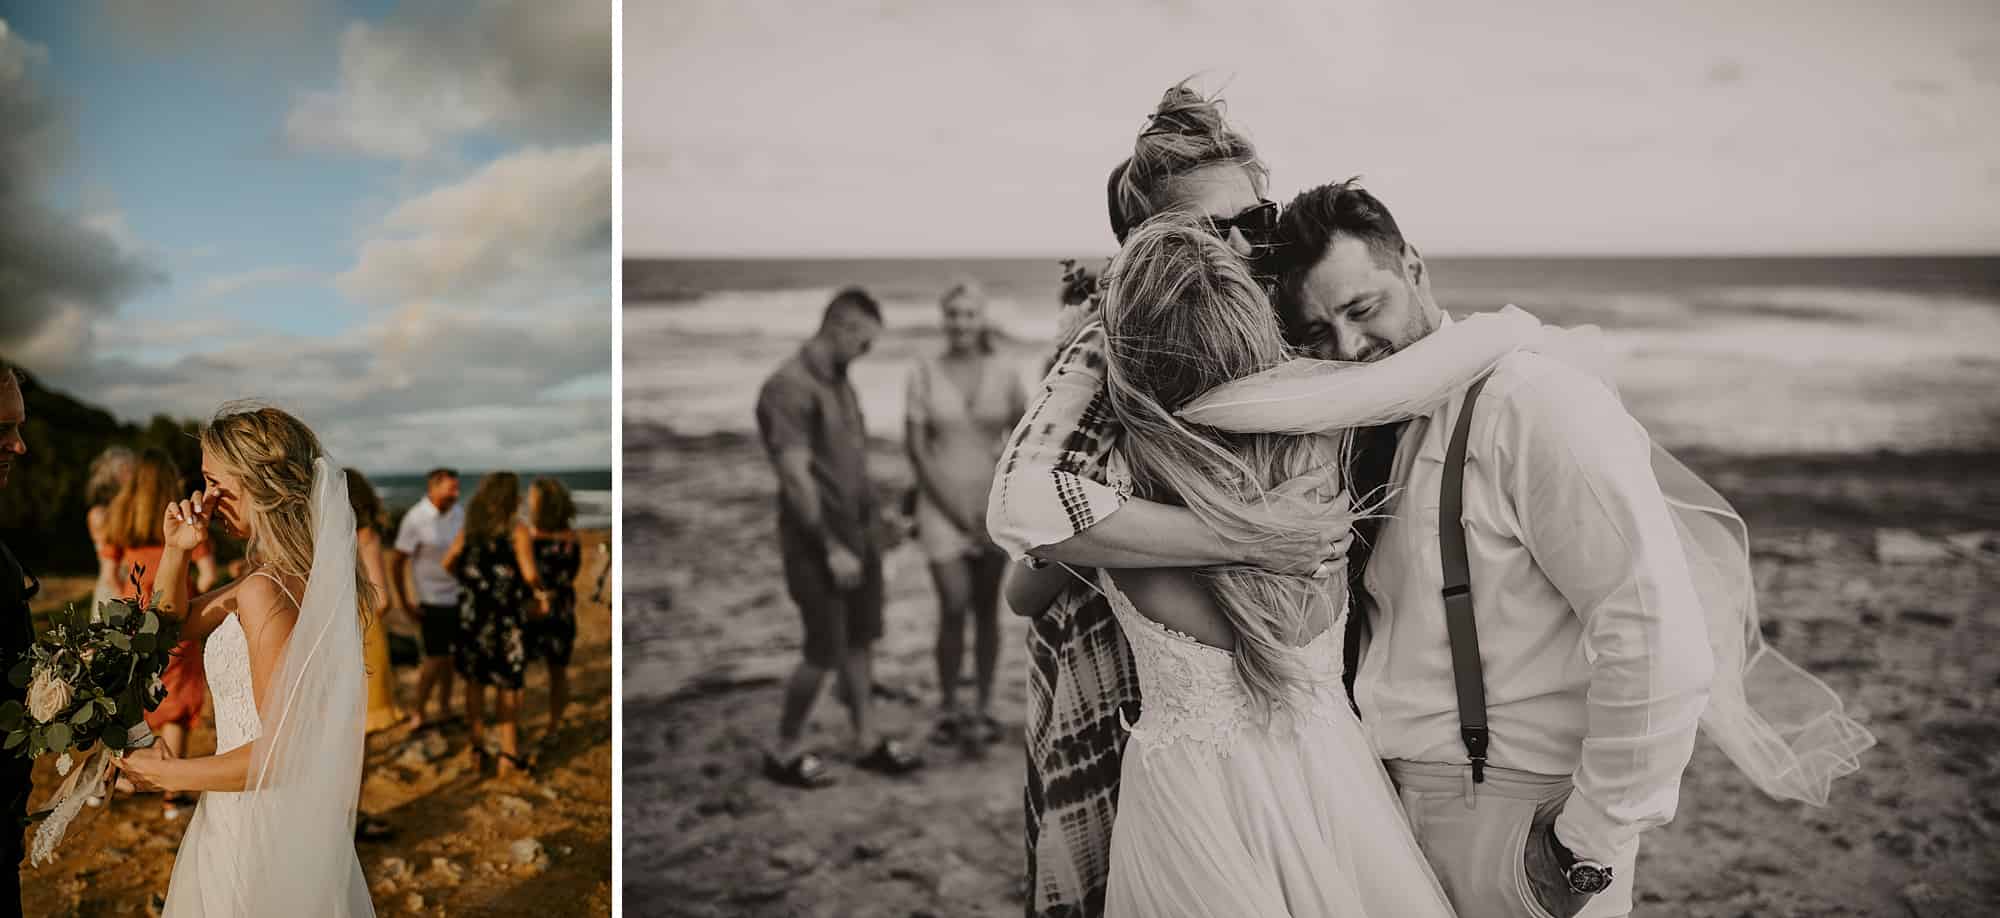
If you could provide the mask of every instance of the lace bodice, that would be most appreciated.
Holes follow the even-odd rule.
[[[236,615],[230,613],[207,639],[203,659],[216,725],[217,753],[227,752],[255,739],[260,731],[260,721],[255,703],[246,635]]]
[[[1106,573],[1099,572],[1098,581],[1126,635],[1133,654],[1141,690],[1141,717],[1128,725],[1132,741],[1150,750],[1182,742],[1198,742],[1224,755],[1239,731],[1256,725],[1250,699],[1236,673],[1232,653],[1202,643],[1144,616]],[[1323,716],[1329,705],[1346,705],[1341,682],[1343,615],[1323,632],[1295,650],[1301,669],[1314,681],[1290,713],[1280,712],[1265,729],[1286,730],[1297,716]]]
[[[204,664],[216,722],[218,755],[255,740],[261,732],[261,719],[256,707],[247,638],[237,615],[231,613],[208,638],[204,650]],[[256,571],[249,575],[264,577],[279,587],[296,608],[300,601],[280,579],[263,571]]]

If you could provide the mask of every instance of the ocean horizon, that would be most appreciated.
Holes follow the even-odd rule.
[[[1667,446],[1752,454],[1979,449],[2000,447],[2000,407],[1991,396],[2000,372],[2000,255],[1932,256],[1586,257],[1441,257],[1427,260],[1440,306],[1458,315],[1516,305],[1553,324],[1603,327],[1619,390],[1634,414]],[[841,286],[862,285],[883,303],[889,333],[852,371],[871,434],[900,435],[904,373],[914,357],[941,347],[936,299],[958,279],[974,279],[987,290],[1005,354],[1035,379],[1055,333],[1059,258],[629,258],[625,260],[625,422],[655,423],[686,434],[752,430],[756,385],[810,334],[827,299]]]
[[[527,488],[538,477],[551,477],[560,481],[569,489],[577,510],[576,528],[581,529],[610,529],[612,524],[612,496],[614,473],[609,467],[598,469],[536,470],[532,469],[508,469],[520,475],[524,508]],[[426,472],[369,475],[369,479],[392,516],[397,519],[426,493]],[[460,468],[461,500],[469,500],[482,477],[490,471]]]

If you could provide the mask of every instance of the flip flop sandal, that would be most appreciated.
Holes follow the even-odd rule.
[[[778,783],[809,790],[824,787],[835,783],[836,779],[827,769],[822,759],[811,753],[804,753],[789,762],[783,762],[766,752],[764,760],[764,772],[766,777]]]
[[[955,746],[963,742],[968,724],[961,715],[954,714],[941,717],[929,735],[929,743],[938,746]]]
[[[981,742],[989,744],[999,742],[1009,735],[1011,727],[989,714],[981,714],[975,720],[976,731]]]
[[[885,739],[864,757],[854,763],[856,767],[891,776],[908,774],[922,767],[923,761],[920,757],[906,750],[897,741]]]

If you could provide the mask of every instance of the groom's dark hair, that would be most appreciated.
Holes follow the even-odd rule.
[[[1349,236],[1366,244],[1377,267],[1399,269],[1405,251],[1408,246],[1391,212],[1381,201],[1360,186],[1358,176],[1342,182],[1323,185],[1299,193],[1285,209],[1278,227],[1276,248],[1271,263],[1279,280],[1278,294],[1281,308],[1296,301],[1304,277],[1325,257],[1336,236]]]

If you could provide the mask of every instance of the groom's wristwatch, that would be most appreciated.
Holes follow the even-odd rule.
[[[1556,836],[1551,828],[1549,839],[1559,867],[1564,875],[1569,888],[1572,892],[1582,895],[1595,895],[1608,889],[1613,884],[1613,869],[1609,866],[1595,861],[1577,858]]]

